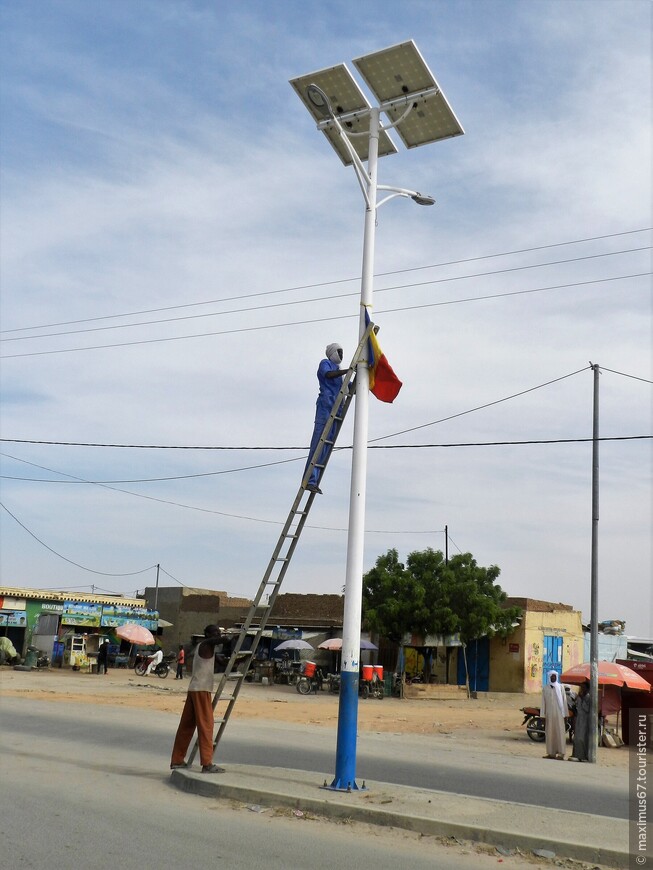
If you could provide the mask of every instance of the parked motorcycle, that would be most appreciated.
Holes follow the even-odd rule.
[[[296,691],[304,696],[322,690],[324,679],[323,673],[321,668],[313,663],[307,662],[304,672],[298,678],[296,684]]]
[[[49,668],[51,663],[50,664],[50,659],[47,654],[43,653],[39,653],[41,654],[37,657],[36,664],[36,668]]]
[[[540,715],[541,711],[539,707],[525,707],[520,709],[524,714],[522,725],[526,725],[527,734],[530,739],[537,742],[543,742],[545,739],[545,719]],[[573,740],[574,720],[574,715],[570,711],[570,715],[565,718],[565,727],[566,739]]]
[[[360,698],[365,699],[371,698],[383,699],[385,695],[385,690],[383,681],[375,674],[372,680],[359,679],[358,688],[358,694]],[[339,674],[330,674],[324,679],[327,685],[328,691],[334,694],[338,694],[340,690],[340,686],[341,678]]]

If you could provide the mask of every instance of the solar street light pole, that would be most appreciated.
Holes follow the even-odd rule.
[[[369,403],[369,367],[365,358],[357,363],[354,427],[349,512],[340,690],[335,774],[331,789],[355,789],[359,674],[360,676],[360,645],[362,610],[362,586],[364,551]],[[361,339],[366,330],[365,311],[371,309],[373,298],[373,275],[377,209],[377,184],[378,144],[380,117],[378,107],[370,110],[368,176],[364,230],[359,333]]]
[[[412,190],[377,184],[378,157],[397,152],[386,131],[394,127],[407,147],[414,147],[463,134],[463,130],[414,43],[410,41],[354,60],[356,67],[379,102],[376,107],[370,104],[343,63],[290,80],[292,86],[344,164],[353,167],[365,201],[365,212],[359,334],[361,340],[367,328],[365,313],[372,308],[375,237],[377,214],[380,207],[396,197],[410,198],[419,205],[434,205],[434,198]],[[369,396],[369,363],[364,359],[357,363],[356,387],[345,589],[338,728],[335,777],[329,788],[336,790],[356,790],[356,753],[364,549]],[[381,111],[391,120],[387,126],[381,124]]]
[[[355,790],[358,706],[360,670],[360,644],[362,613],[362,586],[364,555],[364,535],[366,500],[368,428],[369,412],[369,363],[364,357],[357,364],[354,423],[344,604],[340,691],[335,776],[329,788],[336,790]],[[307,87],[307,99],[325,116],[322,124],[335,126],[349,155],[365,200],[365,211],[359,328],[359,342],[367,330],[366,311],[371,311],[373,299],[374,255],[378,208],[395,197],[409,198],[420,205],[432,205],[436,201],[431,197],[409,189],[378,184],[379,135],[382,129],[379,106],[368,108],[369,120],[367,158],[367,171],[352,145],[326,94],[315,83]],[[379,200],[379,190],[385,195]]]

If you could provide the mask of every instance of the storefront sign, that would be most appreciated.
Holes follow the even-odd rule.
[[[19,627],[27,627],[27,618],[26,611],[22,611],[2,612],[0,614],[0,626]]]
[[[26,608],[26,599],[22,599],[0,596],[0,610],[5,611],[24,611]]]
[[[62,603],[48,602],[40,602],[40,608],[42,612],[55,613],[61,614],[64,608]]]
[[[302,639],[302,630],[297,628],[292,629],[290,628],[284,628],[277,626],[272,630],[272,638],[284,640],[293,639]]]
[[[135,608],[119,605],[102,605],[101,627],[117,627],[129,623],[134,623],[155,631],[158,626],[158,612],[154,610],[148,610],[144,608]]]
[[[102,604],[89,604],[73,602],[64,602],[61,621],[62,625],[80,625],[94,627],[99,627],[101,618],[102,608]]]

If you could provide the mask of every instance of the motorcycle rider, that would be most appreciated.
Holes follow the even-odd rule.
[[[154,653],[150,659],[147,669],[145,673],[146,676],[151,674],[161,662],[163,659],[163,652],[160,646],[156,645]]]

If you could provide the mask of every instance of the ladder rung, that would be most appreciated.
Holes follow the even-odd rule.
[[[266,590],[269,599],[274,600],[279,589],[312,504],[315,493],[310,493],[302,509],[297,508],[306,491],[306,485],[302,485],[289,514],[275,550],[246,619],[241,627],[240,644],[244,641],[245,633],[253,629],[255,633],[254,647],[262,638],[263,628],[261,624],[257,627],[250,625],[261,609],[260,622],[265,625],[274,605],[261,606],[261,600]],[[313,470],[324,470],[340,432],[344,420],[355,392],[354,367],[352,363],[321,434],[318,453],[327,446],[327,462],[312,462]],[[220,726],[213,745],[215,750],[237,698],[241,684],[248,674],[249,666],[244,667],[244,673],[236,669],[244,662],[249,665],[255,653],[251,650],[236,654],[221,679],[220,688],[213,700],[214,709],[218,702],[225,701],[227,706],[222,716],[213,719]],[[361,340],[354,359],[357,365],[371,326]],[[292,541],[285,556],[279,554],[285,540]],[[278,569],[276,579],[269,578],[276,562],[285,567]],[[197,740],[189,758],[191,763],[199,747]],[[236,684],[230,691],[221,692],[229,681]]]

